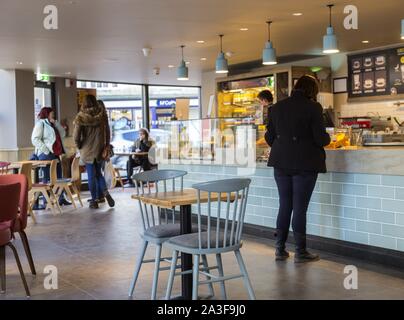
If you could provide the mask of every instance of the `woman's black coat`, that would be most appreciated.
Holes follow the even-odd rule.
[[[291,97],[277,103],[272,107],[269,116],[267,130],[265,138],[271,148],[268,166],[283,169],[298,171],[306,171],[326,173],[326,157],[324,149],[330,142],[330,137],[326,131],[324,126],[322,114],[323,110],[320,104],[305,97],[302,91],[294,91]]]

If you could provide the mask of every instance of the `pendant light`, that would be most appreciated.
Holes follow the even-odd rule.
[[[216,60],[216,73],[221,74],[229,73],[228,72],[228,62],[223,51],[223,40],[222,40],[224,35],[222,33],[220,36],[219,34],[220,40],[220,48],[221,50]]]
[[[268,40],[263,51],[263,65],[276,65],[277,63],[276,50],[273,46],[270,35],[270,28],[272,21],[267,21],[268,27]]]
[[[330,14],[329,19],[329,25],[327,29],[327,33],[323,38],[323,53],[328,54],[338,53],[339,51],[337,42],[337,38],[334,32],[334,29],[332,25],[332,9],[334,6],[334,4],[327,5],[327,7],[329,7]]]
[[[401,22],[401,39],[403,39],[404,41],[404,19],[402,19]]]
[[[177,80],[184,81],[189,80],[188,73],[188,68],[186,65],[184,58],[184,45],[181,45],[182,59],[180,65],[177,70]]]

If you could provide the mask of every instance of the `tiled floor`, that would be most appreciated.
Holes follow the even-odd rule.
[[[38,273],[36,277],[31,276],[22,246],[18,236],[16,242],[31,291],[32,299],[128,299],[127,294],[133,269],[141,241],[139,235],[141,228],[141,222],[136,203],[129,198],[133,190],[117,190],[114,194],[117,204],[113,210],[105,206],[97,211],[91,211],[86,208],[75,211],[69,207],[62,215],[54,216],[49,213],[38,214],[38,225],[30,225],[27,231]],[[404,274],[393,270],[328,255],[320,252],[323,259],[316,263],[296,266],[291,258],[288,262],[275,263],[274,258],[273,242],[251,237],[246,237],[242,251],[256,295],[258,299],[404,299]],[[10,249],[7,255],[7,294],[0,294],[0,299],[25,299],[23,288]],[[143,266],[134,299],[150,299],[153,264]],[[347,264],[359,266],[359,290],[344,290],[343,282],[346,275],[342,272]],[[44,268],[48,265],[55,265],[58,271],[58,290],[44,290]],[[247,294],[242,279],[227,282],[228,298],[233,299],[247,299]],[[238,272],[234,256],[229,254],[224,256],[224,268],[227,273]],[[158,295],[164,297],[168,272],[161,272]],[[173,292],[179,293],[179,279],[177,277]],[[153,257],[154,250],[150,249],[147,256]],[[206,288],[201,287],[201,295],[206,294]],[[221,290],[215,286],[218,295]]]

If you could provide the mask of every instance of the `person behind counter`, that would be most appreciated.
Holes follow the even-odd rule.
[[[264,123],[267,123],[268,119],[268,116],[271,110],[273,103],[273,96],[270,90],[264,90],[260,92],[257,97],[263,109],[263,117]]]
[[[132,177],[134,168],[139,166],[144,170],[142,171],[147,171],[151,170],[151,164],[149,160],[147,155],[143,155],[139,156],[137,155],[129,156],[129,160],[127,162],[127,175],[129,182],[129,184],[133,185]],[[131,148],[131,152],[149,152],[154,143],[154,141],[150,139],[150,134],[148,130],[142,127],[139,131],[139,138],[135,141],[133,146]]]
[[[276,243],[276,260],[286,260],[289,256],[285,246],[288,236],[292,213],[293,212],[292,226],[296,245],[295,262],[299,263],[319,260],[319,255],[309,253],[306,249],[306,220],[307,210],[319,173],[326,173],[325,153],[324,147],[330,143],[330,137],[325,129],[322,114],[322,106],[315,101],[319,91],[317,81],[314,77],[306,75],[298,80],[290,97],[274,105],[270,112],[267,130],[265,138],[271,149],[267,166],[274,167],[274,176],[278,187],[280,206],[277,220]]]

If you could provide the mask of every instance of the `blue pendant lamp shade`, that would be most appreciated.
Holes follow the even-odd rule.
[[[223,35],[219,35],[220,37],[221,51],[218,56],[216,60],[216,73],[221,74],[229,73],[228,72],[228,62],[223,52],[222,45],[222,41]]]
[[[184,81],[189,80],[188,69],[184,60],[184,57],[183,50],[185,46],[183,45],[181,46],[182,54],[182,61],[181,59],[180,65],[177,70],[177,80]]]
[[[403,39],[404,41],[404,19],[402,19],[401,22],[401,39]]]
[[[332,26],[332,19],[331,21],[332,13],[332,7],[335,5],[328,5],[328,6],[330,10],[330,23],[328,28],[327,29],[327,33],[323,38],[323,53],[328,54],[338,53],[339,51],[337,38],[335,34],[334,29]]]
[[[270,26],[272,22],[273,21],[269,21],[267,22],[268,26],[268,40],[263,51],[263,65],[276,65],[277,63],[276,50],[273,46],[273,44],[270,38]]]

